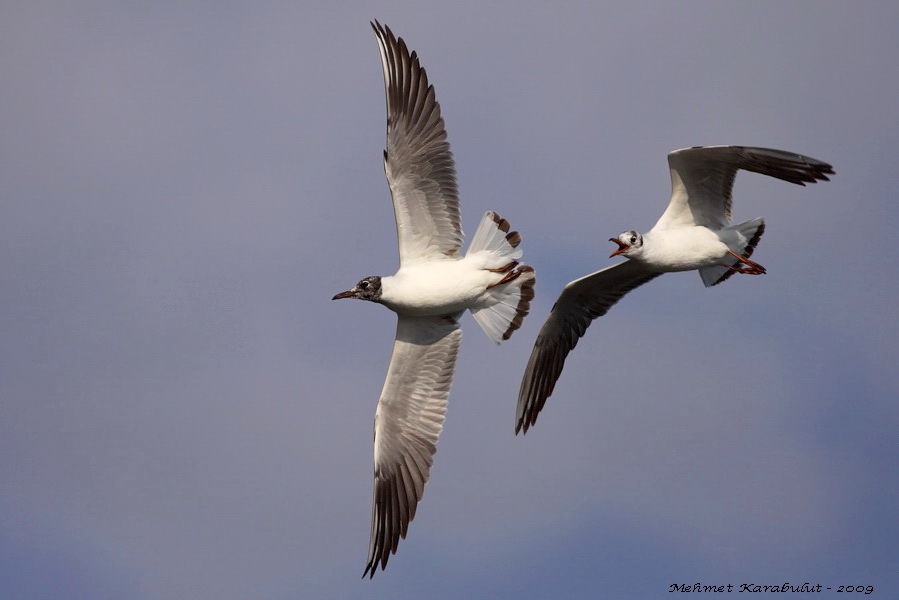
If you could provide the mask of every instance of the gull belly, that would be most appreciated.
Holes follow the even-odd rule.
[[[466,258],[459,260],[433,261],[401,267],[394,276],[382,278],[382,293],[381,302],[396,313],[405,316],[435,316],[452,315],[468,309],[479,308],[488,299],[487,288],[502,279],[503,274],[476,267],[472,260]]]
[[[644,249],[637,259],[645,263],[650,269],[660,272],[688,271],[723,263],[728,255],[729,243],[736,243],[738,233],[734,231],[715,231],[703,226],[649,231],[644,236]],[[733,241],[725,239],[733,237]]]

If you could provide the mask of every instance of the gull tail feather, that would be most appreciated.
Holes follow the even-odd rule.
[[[737,243],[729,246],[733,252],[748,259],[752,254],[755,248],[765,231],[764,218],[756,218],[729,227],[726,229],[735,231],[739,234]],[[736,272],[721,265],[717,266],[707,267],[698,270],[706,287],[717,285],[728,279]],[[734,267],[740,263],[736,259],[732,259],[731,263]]]
[[[482,305],[472,309],[472,315],[488,336],[497,344],[509,338],[515,330],[519,328],[530,307],[530,302],[534,297],[535,271],[531,266],[516,263],[524,253],[519,247],[522,238],[518,232],[509,232],[510,227],[509,222],[493,211],[485,213],[473,238],[467,254],[486,253],[485,260],[491,270],[496,269],[505,272],[499,282],[487,289],[488,300]]]

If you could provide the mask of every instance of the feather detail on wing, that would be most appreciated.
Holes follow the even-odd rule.
[[[669,205],[653,229],[663,229],[676,227],[705,226],[715,229],[723,229],[730,223],[732,216],[732,188],[737,171],[741,169],[766,175],[800,185],[822,181],[829,181],[827,175],[834,173],[831,165],[810,157],[786,151],[765,148],[734,146],[709,146],[682,149],[668,153],[668,159],[672,184],[672,195]]]
[[[628,292],[649,281],[660,274],[649,271],[638,262],[629,260],[612,266],[581,278],[566,285],[538,335],[521,383],[516,414],[516,435],[521,429],[526,433],[529,427],[534,424],[562,371],[566,357],[574,348],[593,320],[603,315]]]
[[[399,539],[405,537],[429,477],[438,438],[443,426],[456,358],[461,342],[461,330],[457,315],[442,317],[399,317],[393,354],[376,413],[374,429],[374,485],[371,534],[368,562],[363,576],[373,576],[379,564],[384,569],[391,553],[396,553]]]
[[[394,204],[401,265],[420,260],[458,258],[464,235],[461,229],[459,202],[454,163],[433,85],[429,85],[427,75],[415,52],[410,53],[402,38],[396,38],[389,28],[375,21],[372,25],[378,41],[384,74],[387,106],[387,148],[384,155],[385,169]]]

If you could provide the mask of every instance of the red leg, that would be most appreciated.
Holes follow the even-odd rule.
[[[521,271],[509,271],[501,280],[493,284],[490,285],[485,289],[489,289],[496,286],[512,281],[516,279],[521,275]],[[489,270],[493,271],[492,269]]]
[[[517,261],[513,261],[502,267],[489,269],[484,269],[491,272],[500,273],[505,273],[515,268],[519,264]]]
[[[744,267],[740,267],[735,265],[724,265],[729,269],[740,273],[756,275],[765,274],[766,270],[763,266],[737,254],[730,250],[727,251],[742,263],[748,266]]]

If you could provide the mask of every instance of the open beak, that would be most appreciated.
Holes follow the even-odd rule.
[[[331,299],[334,300],[348,298],[353,298],[355,294],[354,290],[349,290],[337,294]]]
[[[630,248],[630,246],[622,242],[616,238],[611,238],[608,240],[618,244],[619,248],[612,253],[609,258],[613,257],[624,252]]]

